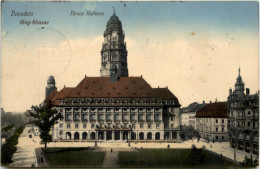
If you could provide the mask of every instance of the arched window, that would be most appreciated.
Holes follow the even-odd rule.
[[[147,140],[152,140],[152,133],[150,132],[148,133],[147,134]]]
[[[88,133],[84,132],[82,134],[82,139],[85,140],[87,139],[87,134]]]
[[[142,132],[139,133],[139,138],[140,140],[144,140],[144,133]]]
[[[160,140],[160,133],[158,131],[155,135],[155,139],[158,140]]]
[[[79,139],[79,134],[80,133],[76,132],[74,134],[74,139],[77,140]]]

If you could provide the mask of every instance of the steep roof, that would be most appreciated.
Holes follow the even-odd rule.
[[[207,104],[204,103],[200,104],[196,102],[191,103],[188,107],[186,107],[182,108],[182,113],[196,112],[201,108]]]
[[[74,88],[64,88],[55,95],[55,97],[52,97],[52,100],[61,100],[65,98],[161,98],[167,100],[174,100],[176,106],[180,104],[176,96],[167,88],[153,88],[141,77],[120,77],[117,82],[111,82],[109,77],[86,77]]]
[[[197,111],[195,117],[208,118],[227,118],[227,102],[215,102],[217,103],[213,103],[207,104],[203,107]]]
[[[53,99],[59,92],[57,90],[53,90],[49,95],[44,101],[46,104],[49,100],[53,100]]]

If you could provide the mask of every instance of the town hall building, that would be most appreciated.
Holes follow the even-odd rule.
[[[108,21],[103,35],[104,39],[101,52],[101,67],[100,71],[101,77],[86,77],[75,87],[65,87],[57,92],[54,76],[50,76],[47,82],[45,103],[50,101],[58,111],[62,113],[63,117],[52,129],[52,135],[54,140],[133,140],[137,141],[142,140],[158,140],[179,141],[180,123],[180,104],[177,97],[167,88],[152,88],[145,80],[142,76],[138,77],[128,77],[128,67],[127,62],[128,52],[126,48],[125,37],[121,22],[115,12]]]

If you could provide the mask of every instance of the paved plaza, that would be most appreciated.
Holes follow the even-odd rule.
[[[219,142],[211,143],[213,142],[207,143],[202,141],[198,141],[194,139],[194,140],[185,141],[180,143],[136,143],[130,143],[130,144],[125,141],[106,142],[102,142],[98,141],[96,144],[98,148],[97,151],[104,151],[106,152],[102,167],[118,167],[118,151],[135,151],[135,149],[146,148],[164,149],[168,147],[172,149],[177,148],[191,148],[192,144],[196,145],[197,148],[205,147],[206,149],[231,159],[234,159],[234,150],[229,146],[229,142]],[[31,139],[29,136],[30,132],[30,127],[26,127],[18,140],[17,151],[13,156],[13,160],[14,162],[10,165],[13,167],[31,167],[33,163],[36,167],[38,165],[36,161],[35,153],[35,149],[38,148],[44,147],[44,144],[40,144],[40,140],[39,136],[33,135]],[[95,142],[77,141],[78,142],[73,141],[69,142],[52,142],[48,144],[48,147],[95,147]],[[243,151],[236,150],[236,161],[243,161],[246,156],[252,155]],[[253,155],[253,158],[257,158],[256,155]],[[111,153],[111,149],[114,151]]]

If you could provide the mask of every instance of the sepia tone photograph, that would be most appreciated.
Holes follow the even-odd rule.
[[[255,1],[50,1],[8,1],[1,1],[1,167],[8,168],[46,168],[216,168],[259,168],[259,3]]]

